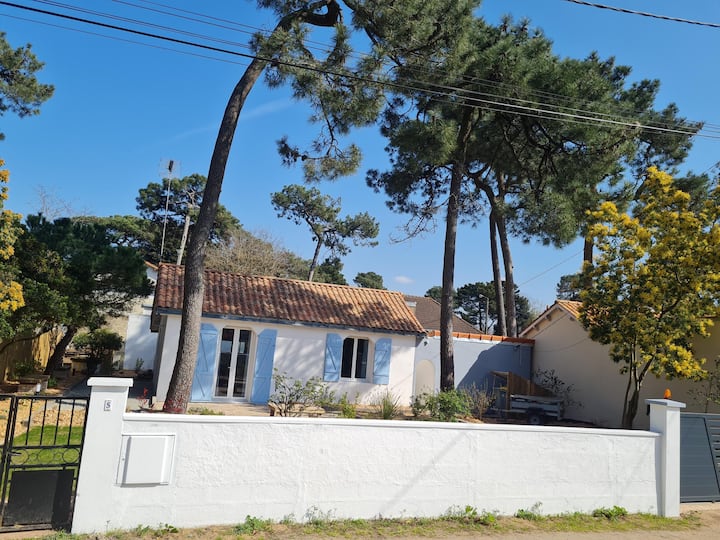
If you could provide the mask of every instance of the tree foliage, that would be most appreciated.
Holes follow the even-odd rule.
[[[9,337],[13,331],[9,319],[13,312],[24,306],[25,302],[22,286],[17,280],[17,268],[13,256],[15,252],[15,245],[21,230],[19,223],[21,216],[3,207],[8,197],[9,170],[5,169],[0,169],[0,340]],[[0,158],[0,167],[4,167],[4,161]]]
[[[52,96],[54,90],[53,86],[39,83],[36,77],[36,73],[43,68],[43,63],[38,60],[32,52],[30,43],[14,50],[6,40],[4,32],[0,32],[0,117],[9,111],[21,117],[38,114],[40,105]],[[4,134],[0,133],[0,140],[4,139]]]
[[[221,271],[239,273],[247,275],[271,276],[295,279],[306,279],[310,262],[302,258],[281,246],[278,240],[263,232],[253,234],[240,227],[231,230],[226,238],[220,239],[209,246],[206,261],[206,267]]]
[[[342,272],[343,266],[344,266],[340,259],[336,257],[331,257],[324,260],[321,264],[317,266],[316,279],[317,282],[341,285],[346,285],[348,284]]]
[[[375,272],[370,271],[368,272],[361,272],[357,274],[353,281],[357,286],[367,288],[382,289],[386,289],[383,282],[383,277]]]
[[[347,241],[351,241],[355,245],[377,245],[375,239],[379,232],[379,224],[367,211],[352,216],[338,217],[341,210],[341,200],[323,194],[316,188],[306,188],[300,185],[288,185],[280,191],[272,194],[271,199],[279,217],[284,217],[299,225],[305,225],[309,228],[315,243],[315,248],[307,279],[312,282],[322,247],[327,248],[335,259],[350,252]]]
[[[136,206],[139,216],[113,216],[105,218],[81,218],[91,221],[96,221],[108,229],[116,243],[120,245],[133,247],[139,251],[144,260],[156,263],[162,261],[182,263],[182,254],[186,244],[193,231],[207,179],[199,174],[193,174],[185,177],[165,179],[160,183],[150,182],[145,188],[141,188],[136,199]],[[209,240],[212,243],[227,240],[234,230],[240,227],[239,222],[223,205],[219,205]]]
[[[694,356],[692,340],[699,336],[706,336],[716,314],[720,290],[720,190],[716,189],[696,208],[689,194],[676,188],[669,175],[651,167],[632,215],[619,211],[615,204],[606,201],[591,216],[593,223],[588,232],[599,253],[592,265],[586,265],[582,276],[587,287],[581,294],[583,304],[581,319],[593,340],[609,345],[612,360],[621,366],[620,370],[627,378],[622,424],[630,429],[637,412],[641,387],[647,374],[676,378],[696,379],[704,376],[703,359]]]
[[[20,281],[29,293],[25,306],[14,313],[17,328],[48,328],[57,325],[64,325],[67,329],[48,363],[47,371],[51,372],[61,360],[66,347],[80,328],[97,329],[104,323],[106,316],[120,316],[134,299],[148,295],[151,291],[144,263],[134,248],[115,245],[105,228],[96,223],[77,222],[65,217],[51,222],[38,215],[31,215],[26,218],[25,232],[18,244],[17,258],[20,269]]]
[[[455,304],[457,312],[462,318],[474,326],[478,326],[483,333],[490,334],[498,334],[499,330],[498,320],[499,322],[498,304],[495,292],[495,284],[491,282],[477,282],[463,285],[457,289],[455,296]],[[518,323],[518,328],[522,330],[530,321],[532,316],[529,299],[520,294],[520,290],[516,287],[514,296],[516,316]]]

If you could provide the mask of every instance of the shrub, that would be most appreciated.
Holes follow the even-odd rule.
[[[39,362],[33,358],[27,358],[16,361],[13,367],[13,372],[16,377],[24,377],[33,373],[37,373],[41,371],[41,366]]]
[[[347,398],[347,394],[343,394],[338,403],[341,417],[346,418],[357,418],[357,404],[354,402],[349,402]]]
[[[442,391],[436,394],[424,393],[414,397],[411,405],[412,411],[416,417],[427,413],[432,420],[450,422],[455,421],[460,417],[468,416],[470,412],[470,401],[466,392],[455,389],[454,390]]]
[[[482,388],[478,388],[473,384],[472,386],[463,390],[467,397],[471,416],[477,419],[481,419],[487,410],[489,408],[494,404],[495,398],[487,393],[487,389],[484,385]]]
[[[327,386],[318,377],[314,377],[308,380],[304,383],[300,380],[289,377],[286,373],[281,373],[275,370],[273,378],[275,385],[275,392],[270,396],[269,403],[274,404],[280,416],[300,416],[304,410],[311,406],[321,406],[318,404],[329,398],[327,397],[333,393],[328,391]]]
[[[533,372],[533,379],[537,385],[547,390],[556,397],[563,399],[563,407],[566,409],[574,405],[579,407],[583,407],[581,403],[573,398],[574,390],[573,385],[567,385],[556,373],[554,369],[552,370],[537,370]]]
[[[108,374],[111,372],[112,360],[112,352],[122,349],[123,343],[123,338],[118,333],[103,329],[97,329],[87,333],[81,333],[75,336],[73,340],[75,347],[88,353],[90,358],[88,362],[88,374],[92,374],[99,363],[103,363],[103,373]]]
[[[400,415],[399,397],[395,395],[388,389],[371,404],[372,409],[377,416],[383,419],[391,419]]]

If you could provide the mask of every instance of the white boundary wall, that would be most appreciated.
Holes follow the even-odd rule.
[[[72,528],[73,533],[96,532],[168,523],[180,527],[242,523],[246,516],[278,520],[289,517],[300,522],[310,517],[357,518],[440,516],[451,508],[468,506],[505,515],[537,506],[539,513],[589,512],[600,507],[622,506],[631,512],[647,512],[670,516],[679,515],[679,460],[672,438],[679,440],[679,402],[652,400],[653,426],[677,431],[676,435],[638,431],[510,425],[457,424],[428,422],[260,417],[226,417],[124,413],[130,380],[93,378],[89,415]]]

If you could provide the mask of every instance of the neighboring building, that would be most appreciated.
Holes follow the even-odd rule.
[[[157,334],[150,331],[150,324],[154,294],[150,294],[149,296],[137,299],[133,302],[124,316],[110,319],[104,327],[119,334],[124,340],[123,348],[114,353],[114,362],[122,369],[134,370],[139,363],[143,370],[151,369],[157,346]],[[148,279],[154,287],[157,281],[157,275],[158,269],[156,265],[146,262],[146,271]]]
[[[531,378],[531,369],[533,341],[529,339],[513,338],[482,334],[465,320],[455,315],[453,319],[453,346],[455,385],[459,388],[468,388],[474,386],[481,389],[491,390],[494,384],[493,371],[511,372],[526,378]],[[438,391],[440,384],[440,304],[431,297],[406,296],[405,300],[414,308],[416,316],[427,333],[426,337],[418,346],[415,359],[415,371],[414,394]]]
[[[400,293],[388,291],[268,277],[249,276],[206,270],[201,336],[191,400],[197,402],[246,400],[255,403],[265,403],[273,390],[273,370],[303,381],[316,376],[326,381],[338,397],[347,394],[348,399],[367,404],[388,390],[404,405],[409,405],[413,391],[413,372],[416,346],[424,336],[424,330]],[[165,399],[177,352],[182,304],[184,268],[176,265],[160,264],[152,314],[152,330],[159,334],[154,364],[154,379],[157,401]]]
[[[590,422],[603,427],[621,427],[624,401],[628,375],[620,373],[621,365],[613,362],[609,354],[609,347],[593,341],[579,320],[580,302],[558,300],[526,328],[521,335],[534,340],[533,369],[538,370],[553,370],[564,383],[573,387],[572,398],[580,403],[571,407],[564,413],[567,418]],[[701,391],[704,384],[678,379],[669,380],[648,374],[645,378],[641,392],[640,404],[634,427],[647,428],[649,424],[644,402],[648,398],[662,398],[666,388],[671,390],[673,399],[687,404],[686,411],[705,412],[705,406],[693,392]],[[720,331],[708,338],[698,340],[695,344],[695,353],[711,362],[716,358],[720,349]],[[720,412],[718,406],[710,406],[709,412]]]

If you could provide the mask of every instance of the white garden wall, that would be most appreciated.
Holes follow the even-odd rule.
[[[439,516],[457,505],[508,515],[537,505],[541,513],[588,512],[617,504],[631,511],[678,515],[679,491],[676,498],[673,491],[679,473],[671,471],[675,460],[673,440],[679,439],[679,405],[661,400],[653,405],[653,415],[664,419],[654,424],[678,432],[672,437],[644,431],[398,421],[255,417],[207,417],[207,416],[124,413],[128,385],[115,379],[94,378],[85,445],[72,526],[74,534],[165,523],[183,527],[240,523],[248,516],[280,520],[288,516],[300,521],[316,515],[340,518]],[[663,486],[671,495],[665,498],[658,489]],[[660,464],[669,462],[669,473]]]

